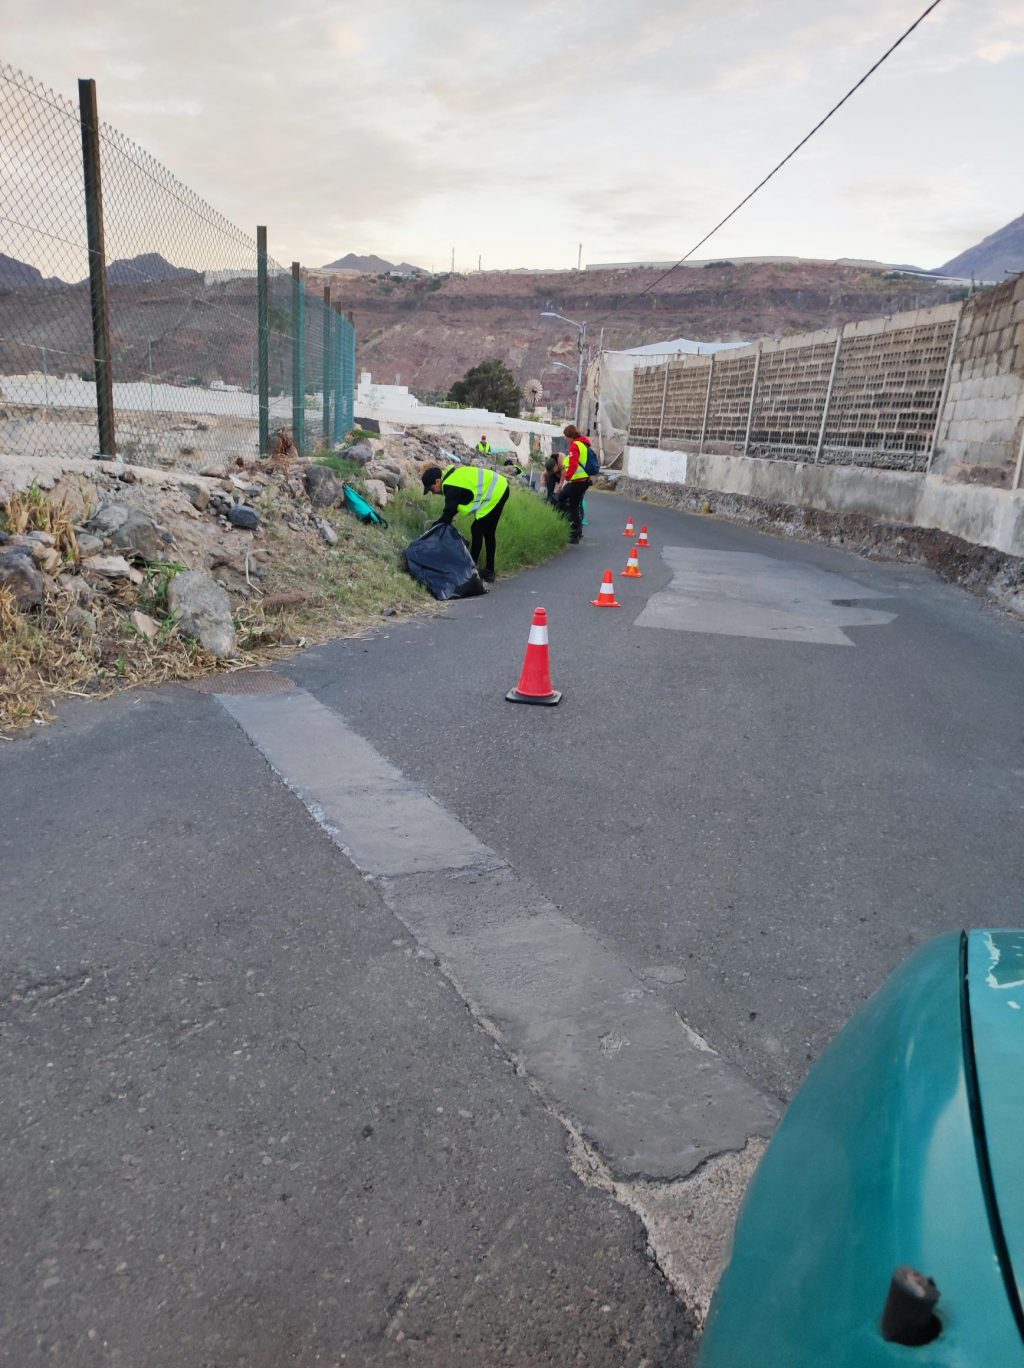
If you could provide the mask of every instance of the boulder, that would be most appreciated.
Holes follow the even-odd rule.
[[[194,508],[201,512],[206,510],[210,502],[210,493],[207,487],[196,482],[188,481],[181,484],[182,490]]]
[[[330,546],[336,545],[339,539],[338,534],[334,527],[326,519],[318,517],[314,517],[313,522],[322,539]]]
[[[365,476],[369,479],[380,480],[391,490],[396,490],[404,487],[405,479],[397,464],[381,461],[372,461],[364,467]]]
[[[367,479],[364,484],[365,491],[368,499],[379,508],[384,509],[388,502],[388,490],[383,481],[376,479]]]
[[[307,469],[304,476],[305,486],[314,507],[323,508],[334,506],[343,498],[343,484],[327,467],[314,464]]]
[[[231,507],[227,514],[229,522],[235,527],[247,530],[254,530],[260,526],[261,517],[258,511],[247,504],[240,504]]]
[[[84,559],[100,553],[103,548],[103,538],[89,533],[82,533],[77,535],[76,539],[80,558]]]
[[[85,524],[89,533],[108,538],[113,546],[135,559],[158,562],[165,546],[161,531],[153,520],[139,508],[114,503],[106,505]]]
[[[90,637],[95,636],[97,627],[96,619],[92,612],[81,606],[73,606],[66,612],[65,619],[68,627],[82,636]]]
[[[82,605],[87,605],[94,599],[94,590],[81,575],[64,574],[58,577],[58,586],[67,592]]]
[[[84,567],[88,572],[109,580],[126,579],[131,580],[133,576],[132,567],[124,557],[120,556],[109,555],[91,557]]]
[[[53,547],[41,542],[34,542],[31,552],[32,557],[38,564],[45,575],[56,575],[64,562],[58,551]]]
[[[0,551],[0,585],[11,593],[18,608],[25,609],[39,605],[43,601],[44,589],[43,574],[33,558],[20,547],[9,551],[6,545]]]
[[[204,648],[218,658],[227,658],[236,654],[237,646],[230,601],[227,592],[211,578],[200,572],[189,571],[178,574],[171,580],[168,590],[168,603],[171,612],[177,615],[180,629],[185,635],[196,637]]]
[[[374,457],[373,449],[368,441],[361,439],[346,449],[343,454],[347,458],[356,461],[361,465],[367,465]]]
[[[159,633],[160,627],[156,620],[149,615],[138,610],[131,612],[130,619],[132,627],[142,636],[151,641],[155,640]]]

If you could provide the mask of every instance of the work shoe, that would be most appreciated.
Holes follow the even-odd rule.
[[[496,575],[494,571],[485,569],[479,571],[480,578],[487,583],[493,583],[496,579]]]

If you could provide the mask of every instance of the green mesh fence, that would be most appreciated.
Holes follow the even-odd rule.
[[[260,451],[258,249],[256,239],[235,226],[124,134],[105,123],[99,129],[111,362],[117,455],[145,465],[192,469]],[[78,105],[7,66],[0,66],[0,454],[92,456],[98,452],[96,394],[81,128]],[[285,428],[303,452],[340,440],[352,427],[356,337],[350,322],[293,279],[291,269],[267,259],[267,438],[272,449]]]

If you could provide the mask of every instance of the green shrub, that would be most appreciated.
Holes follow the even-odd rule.
[[[512,573],[541,562],[563,550],[568,544],[569,530],[567,521],[535,493],[520,487],[512,486],[509,500],[498,525],[496,537],[496,568],[500,574]],[[390,528],[399,537],[402,547],[417,537],[438,518],[443,508],[443,499],[433,496],[425,496],[418,490],[408,488],[399,492],[383,513]],[[461,515],[454,524],[468,539],[471,522]]]

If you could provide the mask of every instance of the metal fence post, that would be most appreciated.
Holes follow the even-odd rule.
[[[333,317],[330,305],[331,301],[331,288],[328,284],[324,289],[322,343],[323,352],[322,365],[323,409],[322,436],[325,444],[330,444],[332,437],[331,413],[332,345],[333,333],[332,329]]]
[[[293,262],[291,267],[292,281],[292,298],[291,323],[293,332],[292,343],[292,419],[293,439],[300,454],[305,454],[305,335],[304,298],[300,262]]]
[[[116,442],[105,247],[98,115],[95,80],[81,78],[78,82],[87,230],[98,435],[101,457],[112,459],[116,457]]]
[[[816,447],[813,460],[818,463],[823,447],[826,427],[840,356],[843,337],[845,329],[845,325],[838,330],[829,378],[826,391],[822,415]]]
[[[706,435],[715,365],[715,353],[711,353],[702,424],[698,453],[702,454]]]
[[[354,412],[355,394],[357,386],[357,367],[356,334],[354,319],[354,314],[351,310],[346,313],[348,327],[346,340],[349,372],[346,390],[346,432],[354,426],[355,416]]]
[[[660,450],[663,433],[669,375],[670,360],[666,360],[663,382],[663,389],[660,413],[657,446]]]
[[[346,424],[349,419],[349,391],[346,386],[349,382],[349,326],[339,305],[338,314],[338,436],[345,436],[347,431]]]
[[[257,226],[257,315],[258,337],[258,394],[259,452],[261,456],[269,456],[269,356],[267,230],[266,226]]]
[[[745,434],[743,448],[743,455],[747,456],[752,428],[752,423],[762,350],[762,344],[758,343],[756,350]]]
[[[947,400],[951,377],[951,373],[960,332],[965,302],[962,301],[954,323],[941,392],[929,449],[925,473],[930,473],[937,447],[939,428]],[[1013,489],[1019,482],[1020,466],[1018,461],[1017,476]]]

